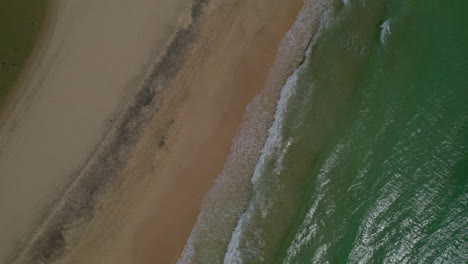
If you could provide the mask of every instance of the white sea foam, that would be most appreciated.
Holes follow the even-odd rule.
[[[263,174],[266,168],[265,163],[272,159],[278,159],[282,151],[283,145],[283,136],[281,132],[284,123],[284,119],[287,109],[289,100],[294,93],[296,87],[297,75],[302,67],[299,67],[288,79],[281,91],[280,98],[278,101],[274,120],[272,125],[268,131],[267,139],[261,152],[260,157],[255,167],[254,173],[251,179],[255,191],[257,182]],[[249,207],[242,215],[235,229],[232,234],[224,260],[224,264],[229,264],[233,263],[240,264],[244,263],[241,253],[241,237],[243,234],[243,228],[248,218],[252,216],[252,211],[255,210],[255,203],[250,203]],[[263,216],[265,216],[267,212],[262,212]]]
[[[241,230],[246,218],[246,214],[244,213],[241,217],[241,218],[233,232],[232,237],[229,243],[226,254],[225,254],[223,263],[227,263],[231,264],[235,263],[237,264],[241,264],[243,263],[243,259],[242,259],[240,250],[238,250],[240,246],[240,239],[242,231],[243,230]]]
[[[280,98],[277,103],[276,110],[273,123],[269,129],[267,138],[261,152],[260,157],[255,167],[254,173],[251,180],[254,190],[257,194],[257,201],[252,201],[247,209],[241,216],[235,229],[232,234],[224,260],[224,264],[230,264],[234,263],[239,264],[245,263],[242,257],[242,252],[241,243],[244,227],[248,225],[248,221],[254,214],[254,210],[262,210],[262,217],[266,217],[268,208],[261,204],[265,203],[262,198],[261,191],[258,189],[264,186],[257,186],[261,177],[272,177],[272,175],[264,172],[268,168],[265,164],[272,160],[276,160],[275,165],[275,173],[279,173],[283,164],[283,158],[292,142],[285,139],[282,133],[285,122],[285,118],[291,97],[294,95],[297,88],[297,80],[298,76],[305,64],[303,64],[295,70],[293,74],[288,79],[281,91]],[[305,53],[307,58],[313,50],[313,41]],[[257,251],[261,249],[250,248],[250,250]],[[263,241],[261,237],[256,240]]]
[[[327,22],[324,18],[330,3],[325,0],[306,0],[303,8],[300,12],[296,21],[292,27],[285,35],[280,44],[277,57],[271,70],[264,89],[247,107],[239,133],[234,140],[230,154],[222,171],[209,192],[205,196],[200,214],[179,260],[178,264],[193,263],[221,263],[224,259],[225,263],[240,263],[240,255],[231,249],[225,259],[224,255],[228,241],[231,248],[235,248],[237,236],[231,231],[238,225],[240,234],[242,224],[239,219],[248,206],[252,193],[252,183],[256,180],[251,178],[252,174],[259,165],[256,165],[262,149],[265,149],[265,144],[275,113],[276,106],[281,104],[287,92],[282,90],[283,85],[288,77],[303,59],[304,53],[320,26]],[[288,83],[294,83],[292,76]]]
[[[274,119],[272,126],[268,129],[268,136],[265,144],[261,152],[260,158],[256,165],[255,171],[253,175],[251,180],[253,185],[255,185],[261,175],[263,174],[262,171],[265,167],[264,163],[272,156],[277,156],[282,149],[283,143],[283,136],[281,132],[282,128],[284,124],[284,120],[288,105],[288,101],[294,93],[296,87],[297,75],[302,67],[299,67],[288,79],[285,85],[281,91],[280,98],[277,103],[277,107]]]
[[[390,34],[391,36],[391,29],[390,22],[391,24],[391,19],[386,19],[380,26],[381,30],[380,35],[380,39],[382,44],[385,44],[387,39]]]

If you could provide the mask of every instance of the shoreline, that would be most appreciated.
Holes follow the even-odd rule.
[[[210,27],[226,27],[228,23],[222,24],[210,22],[214,20],[230,18],[240,23],[246,19],[241,11],[248,7],[248,0],[229,10],[225,5],[204,7],[210,12],[202,19],[199,38],[194,44],[183,68],[171,85],[171,93],[176,97],[158,107],[164,114],[155,117],[149,122],[138,145],[134,148],[131,159],[121,173],[126,175],[123,183],[102,197],[102,211],[98,213],[86,230],[77,246],[58,263],[91,263],[98,259],[104,263],[175,263],[183,249],[200,209],[203,197],[219,174],[230,151],[232,140],[239,128],[246,105],[263,89],[270,67],[274,60],[279,42],[294,21],[298,10],[302,5],[302,1],[298,1],[294,12],[290,2],[287,18],[282,27],[284,32],[276,33],[276,40],[272,46],[269,38],[264,39],[269,45],[256,46],[251,37],[258,33],[258,27],[242,40],[250,44],[248,48],[242,48],[241,54],[226,54],[226,45],[234,50],[239,43],[230,41],[239,37],[239,28],[234,25],[230,31],[214,30]],[[250,68],[241,67],[250,56],[258,50],[267,49],[266,58],[256,61],[262,65],[263,72],[260,76]],[[223,65],[227,56],[236,61],[235,65]],[[182,105],[177,110],[171,107],[178,100],[182,100]],[[245,82],[233,81],[242,76],[248,77]],[[118,220],[114,225],[109,226],[109,219]],[[200,50],[211,50],[212,54],[203,54]],[[164,123],[173,128],[161,129]],[[234,68],[241,71],[232,76]],[[109,237],[112,237],[112,245],[108,245]],[[218,73],[218,78],[213,78],[214,71]],[[215,44],[207,48],[206,42]],[[251,61],[254,69],[259,65]],[[222,89],[222,84],[232,84]],[[163,120],[173,115],[175,119]],[[160,138],[165,138],[162,147]],[[159,146],[157,151],[150,146]],[[248,85],[239,90],[243,83]],[[125,194],[124,198],[115,196]]]
[[[276,119],[276,112],[282,99],[285,86],[293,74],[304,62],[305,56],[319,34],[326,5],[318,1],[305,1],[303,6],[297,15],[297,19],[281,40],[274,63],[271,68],[263,90],[248,104],[239,130],[232,143],[230,153],[220,174],[204,198],[201,212],[186,244],[178,263],[202,263],[212,259],[224,259],[225,251],[234,238],[233,233],[247,207],[246,203],[251,199],[252,191],[252,176],[264,150],[263,149],[268,143],[268,135]],[[208,231],[211,235],[207,236]]]
[[[98,260],[104,263],[152,263],[156,260],[163,263],[177,261],[198,215],[203,197],[219,174],[230,151],[231,143],[239,128],[246,105],[263,89],[268,73],[275,58],[280,40],[292,24],[303,2],[298,0],[293,3],[270,2],[257,5],[246,0],[240,0],[234,3],[196,1],[183,20],[176,19],[182,26],[178,32],[173,34],[172,43],[167,46],[167,51],[152,68],[143,81],[120,117],[111,114],[112,127],[92,156],[88,159],[63,197],[54,206],[47,220],[43,221],[16,262],[32,263],[39,259],[61,263],[94,263]]]

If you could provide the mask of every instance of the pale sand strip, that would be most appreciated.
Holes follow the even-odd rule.
[[[161,54],[185,9],[190,7],[190,1],[155,0],[54,0],[43,37],[16,92],[7,107],[0,135],[0,263],[9,254],[14,244],[31,231],[45,212],[45,208],[72,179],[85,163],[110,127],[110,119],[117,115],[125,102],[137,87],[147,67]]]
[[[58,259],[58,263],[173,263],[177,260],[199,212],[202,198],[222,168],[229,151],[231,142],[239,126],[246,105],[262,89],[270,67],[275,57],[279,41],[294,21],[302,1],[263,0],[259,1],[240,0],[211,2],[205,9],[206,13],[196,25],[188,28],[182,40],[190,43],[188,47],[173,50],[174,55],[170,55],[158,74],[152,74],[149,80],[160,85],[155,89],[148,89],[149,93],[157,92],[157,96],[149,96],[147,101],[138,99],[145,94],[137,94],[133,102],[149,104],[137,111],[134,123],[129,117],[134,105],[130,105],[126,113],[120,118],[103,144],[79,176],[91,180],[97,175],[111,176],[112,183],[96,206],[99,210],[91,217],[80,218],[80,223],[74,223],[65,230],[51,230],[59,234],[59,238],[51,242],[64,244],[58,249],[66,253]],[[123,87],[119,94],[114,90],[106,90],[101,97],[92,90],[80,91],[86,95],[98,96],[95,107],[103,107],[97,103],[110,103],[106,96],[116,96],[115,108],[104,113],[107,118],[118,112],[119,101],[125,93]],[[84,160],[91,151],[80,150],[80,143],[50,151],[51,155],[60,150],[73,152],[73,160],[79,169],[79,153],[83,153]],[[67,193],[71,202],[65,202],[62,207],[84,209],[72,201],[78,197],[72,190]],[[55,125],[79,125],[80,117],[61,112],[67,118],[74,118],[67,124],[62,119]],[[42,161],[60,168],[64,162],[45,155]],[[121,132],[132,126],[139,128],[135,134],[122,136]],[[57,223],[53,217],[50,225],[45,224],[42,234],[46,234]],[[61,91],[61,97],[78,96],[71,91]],[[106,129],[101,125],[94,129],[91,137]],[[43,184],[55,183],[61,180],[52,178],[48,180],[39,180]],[[57,109],[71,109],[75,99]],[[102,79],[107,68],[94,69]],[[84,142],[87,137],[79,132],[75,137]],[[83,125],[88,129],[92,127],[89,120],[82,120]],[[130,141],[121,147],[115,145],[119,140]],[[95,115],[103,110],[91,109],[89,115]],[[122,61],[134,61],[136,54],[132,55]],[[31,188],[41,196],[45,190]],[[138,53],[133,46],[126,51]],[[41,256],[27,251],[28,256]],[[136,77],[143,67],[134,71]],[[51,132],[61,128],[53,125]],[[76,102],[83,103],[84,99],[77,98]],[[80,190],[81,185],[76,183],[75,189]],[[56,175],[70,175],[73,171]],[[122,78],[131,76],[127,71]],[[108,169],[112,164],[117,170]],[[33,113],[32,108],[24,113]],[[72,132],[67,139],[74,138]],[[46,92],[40,91],[36,97]],[[120,153],[108,155],[112,151]],[[14,131],[12,139],[18,134]],[[118,85],[113,83],[111,89]]]

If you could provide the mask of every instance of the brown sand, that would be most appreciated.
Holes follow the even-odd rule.
[[[19,101],[27,106],[20,112],[0,154],[1,195],[0,212],[20,212],[1,219],[0,226],[13,225],[12,229],[0,244],[0,259],[12,248],[3,245],[29,232],[40,219],[40,210],[56,198],[57,193],[77,175],[85,179],[99,173],[93,173],[109,149],[123,154],[113,163],[118,170],[106,171],[118,176],[100,195],[92,218],[80,222],[61,234],[66,245],[61,248],[63,255],[55,256],[58,263],[176,263],[198,214],[203,196],[221,170],[229,152],[232,139],[239,127],[245,107],[263,87],[277,50],[280,39],[293,23],[303,1],[262,0],[212,1],[203,7],[204,13],[194,27],[188,48],[175,51],[178,55],[169,59],[180,61],[175,73],[158,74],[156,78],[173,78],[159,83],[161,90],[157,95],[157,104],[150,104],[138,113],[147,117],[132,143],[119,148],[112,148],[125,121],[125,115],[118,117],[125,102],[137,87],[138,81],[155,58],[165,61],[161,54],[177,23],[194,23],[186,13],[181,21],[180,16],[190,3],[182,1],[158,0],[118,1],[69,1],[59,5],[56,27],[49,46],[42,54],[46,70],[32,71],[27,79],[36,80],[34,90],[26,101]],[[51,225],[46,223],[37,227],[33,242],[47,232]],[[57,202],[52,213],[67,209],[67,202]],[[79,189],[80,185],[75,181],[65,196],[74,198],[72,188]],[[28,254],[38,248],[33,245],[22,253]],[[151,79],[154,75],[150,72],[145,78]],[[130,102],[127,112],[133,108]],[[12,191],[19,186],[21,191]]]

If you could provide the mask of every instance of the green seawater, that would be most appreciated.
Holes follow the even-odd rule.
[[[278,131],[275,151],[262,156],[254,174],[252,199],[233,233],[223,263],[468,263],[468,29],[468,0],[441,1],[433,0],[353,0],[334,2],[331,21],[301,66],[287,85],[291,90]]]
[[[47,11],[47,0],[0,0],[0,104],[4,102],[18,78],[23,67],[31,53],[36,42],[45,18]]]

